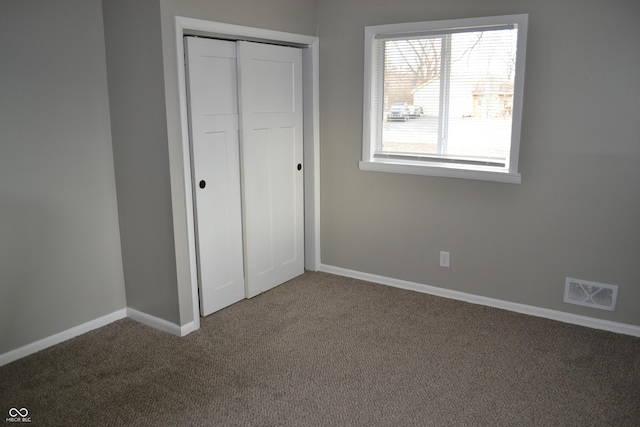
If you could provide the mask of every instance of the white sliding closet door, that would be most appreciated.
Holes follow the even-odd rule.
[[[239,87],[245,225],[245,242],[247,293],[248,299],[304,273],[303,170],[302,68],[302,52],[296,48],[238,41]]]
[[[192,152],[193,182],[195,204],[200,310],[203,317],[245,298],[250,298],[302,274],[304,270],[302,85],[302,54],[300,49],[256,43],[224,41],[204,38],[186,37]]]
[[[187,37],[187,55],[192,151],[193,182],[196,220],[197,256],[201,314],[205,316],[245,298],[245,287],[243,267],[242,224],[240,182],[240,160],[238,132],[237,63],[235,42]]]

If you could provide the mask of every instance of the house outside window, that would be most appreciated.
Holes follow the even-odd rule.
[[[365,85],[362,170],[455,177],[514,183],[520,183],[518,168],[526,41],[527,15],[503,16],[374,26],[365,28]]]

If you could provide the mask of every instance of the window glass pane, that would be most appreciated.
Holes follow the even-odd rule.
[[[511,140],[511,131],[516,51],[516,29],[496,30],[453,34],[451,44],[451,69],[448,137],[447,142],[447,154],[458,157],[482,158],[504,164],[508,163]]]
[[[436,154],[438,150],[438,122],[440,99],[440,85],[439,81],[441,53],[441,37],[432,37],[412,40],[396,40],[384,42],[384,76],[383,101],[382,152],[402,154]]]
[[[378,155],[434,157],[472,163],[478,162],[503,166],[508,163],[511,140],[511,120],[513,103],[517,29],[501,29],[499,30],[471,31],[412,39],[380,41],[384,44],[384,72],[381,147],[376,151]]]

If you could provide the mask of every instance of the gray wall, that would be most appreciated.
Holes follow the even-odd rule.
[[[316,35],[316,0],[179,0],[160,0],[162,29],[162,38],[168,143],[170,163],[171,189],[173,208],[174,239],[176,251],[174,259],[176,263],[181,321],[183,325],[192,320],[191,282],[189,270],[182,152],[176,55],[174,16],[180,16],[307,35]]]
[[[164,105],[164,85],[160,23],[160,8],[157,0],[104,0],[103,4],[113,144],[124,271],[128,306],[142,312],[180,325],[174,247],[166,121]]]
[[[0,207],[0,354],[4,353],[126,307],[117,216],[101,4],[100,0],[14,1],[0,0]]]
[[[324,264],[520,303],[640,326],[640,121],[638,116],[640,53],[640,3],[635,0],[598,1],[558,0],[537,1],[413,0],[319,0],[321,153],[322,260]],[[529,12],[529,27],[521,155],[522,185],[358,171],[357,163],[361,155],[363,63],[363,28],[367,25]],[[565,276],[619,285],[618,309],[612,313],[562,303]],[[439,250],[451,251],[451,269],[438,267]]]

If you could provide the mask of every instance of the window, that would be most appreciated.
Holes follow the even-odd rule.
[[[362,170],[455,177],[514,183],[520,183],[518,164],[526,39],[527,15],[505,16],[373,26],[365,27],[365,84]]]

